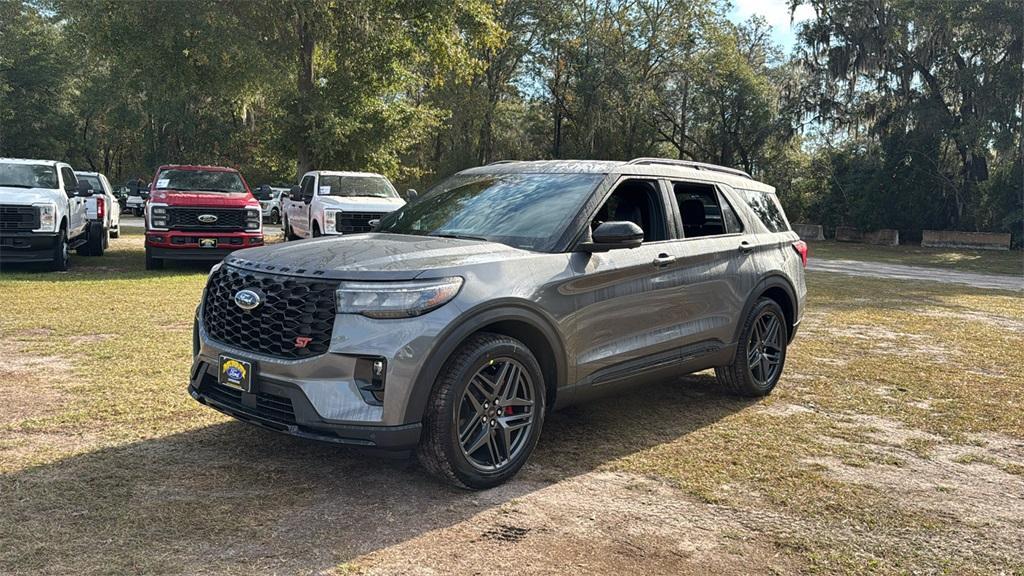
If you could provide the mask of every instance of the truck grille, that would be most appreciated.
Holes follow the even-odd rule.
[[[30,231],[39,228],[40,224],[39,208],[30,206],[0,205],[0,231]]]
[[[383,217],[384,213],[351,213],[345,212],[337,214],[336,223],[336,231],[340,233],[350,233],[371,232],[372,228],[369,223],[370,220],[379,219]]]
[[[172,229],[195,230],[218,230],[222,231],[241,230],[245,229],[245,209],[239,209],[173,207],[167,208],[168,216],[168,227]],[[214,222],[203,222],[199,217],[208,215],[217,217]]]
[[[329,347],[336,311],[336,282],[251,272],[224,265],[209,279],[203,309],[204,329],[213,339],[236,348],[287,359],[304,358],[326,353]],[[234,301],[235,294],[244,288],[260,292],[262,303],[252,311],[243,310]],[[305,346],[297,346],[297,339],[309,339]]]

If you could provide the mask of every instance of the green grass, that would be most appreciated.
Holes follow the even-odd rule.
[[[1017,275],[1024,275],[1024,252],[1019,250],[1003,251],[936,248],[925,248],[917,246],[903,246],[893,247],[829,241],[814,241],[809,243],[811,258],[836,259],[846,259],[932,267],[959,271]]]
[[[1021,526],[972,524],[947,511],[919,505],[918,498],[981,502],[961,476],[939,477],[931,495],[911,491],[932,464],[942,473],[1002,473],[1001,482],[1020,477],[1023,461],[990,447],[1001,438],[1024,439],[1024,411],[1021,406],[1020,335],[1024,329],[1024,300],[1017,294],[933,283],[910,283],[811,272],[807,315],[790,353],[783,383],[771,397],[759,402],[724,397],[707,373],[553,414],[526,475],[532,483],[482,496],[441,488],[412,466],[262,432],[198,405],[186,394],[193,314],[206,276],[204,267],[174,267],[158,272],[144,272],[140,236],[126,235],[102,258],[74,257],[70,273],[50,273],[21,269],[0,273],[0,355],[0,573],[345,573],[362,571],[361,554],[462,522],[488,507],[528,500],[531,487],[602,469],[652,477],[677,487],[679,496],[718,507],[721,517],[750,527],[796,565],[819,573],[1022,573]],[[879,478],[907,479],[906,490],[884,485]]]

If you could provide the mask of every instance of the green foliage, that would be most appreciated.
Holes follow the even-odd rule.
[[[957,0],[790,0],[793,6],[810,2],[817,16],[802,27],[797,54],[784,59],[764,20],[730,23],[725,0],[376,0],[361,2],[274,0],[211,2],[204,0],[0,0],[0,154],[59,158],[106,173],[116,182],[149,175],[163,162],[215,163],[240,166],[252,184],[294,182],[297,174],[312,168],[378,170],[404,185],[422,187],[460,169],[501,159],[564,158],[627,159],[650,154],[737,166],[776,186],[791,220],[914,230],[948,227],[1018,231],[1024,226],[1021,164],[1022,40],[1016,0],[964,3]]]

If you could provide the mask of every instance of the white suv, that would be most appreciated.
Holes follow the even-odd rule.
[[[289,195],[284,197],[284,219],[283,226],[287,240],[333,234],[351,234],[371,231],[373,224],[385,215],[403,206],[405,202],[385,176],[376,173],[325,171],[313,171],[305,174],[298,185],[293,187]]]

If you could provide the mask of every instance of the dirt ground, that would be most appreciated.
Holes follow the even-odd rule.
[[[811,271],[808,312],[791,350],[783,382],[772,396],[755,402],[725,396],[710,373],[697,374],[555,413],[548,418],[537,452],[516,480],[492,490],[470,493],[436,484],[413,462],[280,436],[237,422],[197,405],[184,392],[190,345],[188,332],[206,271],[183,268],[142,274],[137,236],[117,241],[111,259],[88,261],[64,276],[30,273],[0,276],[0,301],[21,303],[0,318],[0,574],[673,574],[1024,574],[1024,412],[1021,405],[1020,343],[1024,340],[1024,303],[1018,293],[941,283],[881,279]],[[53,296],[70,290],[115,300],[114,315]]]

